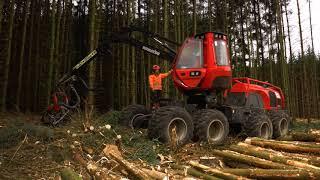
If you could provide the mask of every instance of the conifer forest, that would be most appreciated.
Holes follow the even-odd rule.
[[[0,179],[49,179],[58,177],[62,179],[181,179],[191,177],[201,179],[283,179],[318,179],[320,175],[320,131],[320,51],[318,41],[320,23],[314,24],[319,16],[312,16],[317,9],[314,4],[317,0],[0,0]],[[184,54],[189,48],[195,51],[186,57],[190,63],[194,55],[200,58],[198,65],[183,64]],[[162,90],[156,89],[158,76]],[[164,105],[157,100],[158,96],[165,99]]]
[[[101,40],[111,32],[116,31],[125,26],[136,26],[161,35],[182,44],[185,38],[193,34],[209,31],[219,31],[228,34],[233,77],[250,77],[269,82],[281,87],[284,92],[290,113],[295,117],[315,118],[320,116],[319,57],[313,50],[313,42],[304,43],[303,30],[310,27],[299,27],[301,43],[293,45],[299,47],[299,51],[293,52],[292,42],[293,37],[290,32],[292,31],[288,17],[300,18],[299,14],[293,14],[287,7],[289,0],[269,0],[229,1],[202,0],[198,1],[166,0],[159,1],[147,0],[106,0],[80,0],[76,1],[68,0],[1,0],[0,9],[0,22],[1,71],[0,102],[2,111],[9,110],[40,112],[48,105],[49,94],[57,79],[90,52],[96,48]],[[120,109],[128,104],[137,103],[144,104],[150,102],[150,95],[147,80],[153,64],[162,65],[164,71],[169,70],[169,63],[127,45],[118,44],[112,47],[112,55],[101,60],[92,63],[85,74],[94,87],[93,93],[88,93],[93,96],[96,108],[102,111],[106,111],[110,109]],[[168,96],[175,96],[179,95],[169,81],[166,85],[164,92]],[[303,0],[298,0],[295,8],[299,8],[299,3],[308,3]]]

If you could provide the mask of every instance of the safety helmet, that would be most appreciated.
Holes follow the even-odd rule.
[[[158,65],[153,65],[153,70],[160,70],[160,66]]]

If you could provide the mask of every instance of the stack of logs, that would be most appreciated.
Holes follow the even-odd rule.
[[[104,154],[110,159],[114,160],[128,172],[137,179],[171,179],[172,175],[170,172],[178,173],[183,177],[195,177],[201,179],[320,179],[320,134],[314,134],[296,133],[286,137],[286,141],[282,140],[268,140],[256,138],[247,138],[244,142],[240,142],[236,145],[232,145],[223,149],[218,150],[216,149],[209,150],[208,153],[221,158],[226,163],[229,161],[238,163],[246,166],[246,168],[239,168],[239,166],[232,168],[212,167],[202,164],[198,161],[190,161],[178,164],[176,163],[168,163],[165,168],[159,169],[150,169],[136,165],[125,160],[117,150],[113,150],[109,148],[104,149]],[[93,174],[97,173],[96,169]],[[166,168],[166,172],[162,170]],[[105,179],[100,177],[99,179]]]
[[[191,161],[187,163],[193,168],[190,170],[199,170],[203,173],[213,176],[205,179],[219,178],[226,179],[248,179],[246,178],[255,179],[320,179],[320,133],[292,133],[290,136],[284,137],[285,140],[268,140],[256,138],[248,138],[243,142],[238,143],[237,145],[232,145],[224,150],[212,150],[209,152],[216,156],[223,158],[224,162],[232,161],[241,164],[246,164],[248,168],[221,168],[219,169],[206,166],[197,162]],[[196,176],[202,178],[205,176]]]

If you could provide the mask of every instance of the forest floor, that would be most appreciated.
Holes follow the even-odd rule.
[[[60,127],[52,128],[40,125],[40,117],[36,115],[17,114],[15,113],[0,114],[0,179],[78,179],[78,175],[84,179],[89,179],[93,176],[88,168],[88,164],[92,163],[98,167],[106,167],[109,173],[108,178],[128,177],[131,173],[120,167],[118,163],[109,162],[110,158],[106,156],[103,150],[107,146],[115,144],[121,153],[121,156],[126,160],[141,168],[154,168],[163,172],[168,172],[162,168],[173,162],[177,164],[182,164],[192,160],[203,163],[211,167],[250,168],[251,166],[244,163],[226,162],[211,153],[212,149],[228,149],[229,146],[245,140],[245,137],[232,135],[228,137],[226,144],[223,146],[214,147],[207,144],[191,143],[176,151],[171,150],[157,141],[152,141],[148,139],[146,130],[135,130],[127,129],[117,125],[117,119],[119,116],[119,112],[112,112],[95,117],[91,117],[91,124],[95,129],[84,132],[83,120],[82,116],[74,117],[71,121]],[[292,124],[291,132],[304,132],[310,129],[320,129],[320,120],[314,120],[308,125],[304,119],[298,119]],[[180,172],[171,176],[179,179],[185,176]]]

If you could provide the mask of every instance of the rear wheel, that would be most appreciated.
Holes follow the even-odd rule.
[[[119,121],[121,125],[126,126],[132,128],[142,128],[147,127],[147,122],[146,118],[142,118],[146,115],[150,114],[150,112],[146,107],[142,105],[134,104],[135,105],[130,105],[124,108],[122,111]]]
[[[155,112],[150,121],[148,131],[148,136],[153,139],[157,139],[164,143],[169,143],[174,142],[178,146],[186,144],[193,136],[193,129],[194,129],[193,125],[192,118],[187,111],[183,108],[175,106],[164,106],[166,107],[161,107]]]
[[[263,113],[258,113],[260,114],[253,113],[253,115],[252,113],[246,122],[245,121],[244,127],[246,134],[251,137],[257,137],[261,138],[268,139],[272,138],[273,133],[273,129],[271,121],[268,116]]]
[[[229,132],[229,124],[227,119],[225,115],[221,112],[217,110],[211,109],[204,109],[195,113],[193,117],[194,117],[195,127],[195,137],[201,141],[205,141],[211,144],[218,145],[223,144]]]
[[[291,124],[290,118],[288,114],[284,112],[270,112],[270,117],[272,122],[273,128],[273,137],[276,138],[283,136],[284,136],[288,133],[289,129],[290,122]]]

